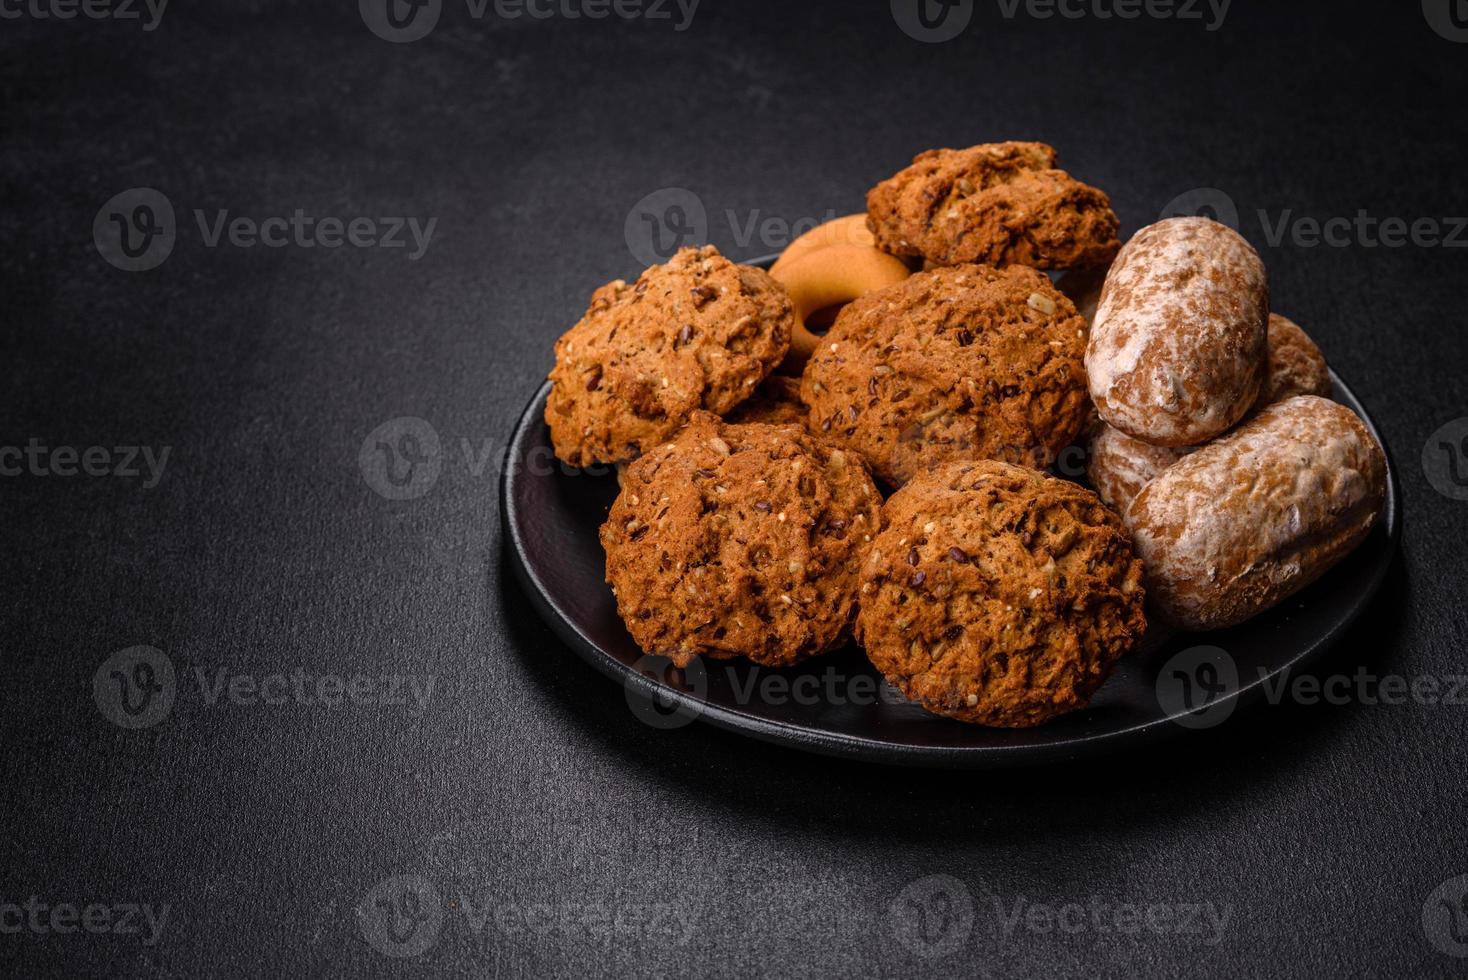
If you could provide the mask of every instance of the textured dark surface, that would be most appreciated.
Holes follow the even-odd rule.
[[[1270,267],[1275,307],[1303,324],[1372,410],[1400,465],[1406,532],[1394,581],[1324,670],[1442,676],[1464,673],[1464,504],[1434,491],[1420,461],[1430,435],[1466,411],[1462,249],[1269,246],[1255,212],[1417,218],[1468,214],[1460,173],[1468,47],[1437,35],[1414,2],[1359,16],[1336,4],[1237,4],[1217,32],[1197,22],[1006,18],[989,2],[957,40],[921,45],[898,31],[885,4],[704,1],[686,32],[666,22],[473,19],[455,2],[426,39],[394,46],[371,35],[351,2],[179,4],[150,32],[123,20],[0,20],[3,445],[172,447],[162,479],[6,475],[0,667],[0,902],[170,906],[156,944],[136,935],[55,934],[0,915],[0,971],[9,976],[510,975],[1456,975],[1466,966],[1429,942],[1438,885],[1468,871],[1462,821],[1468,705],[1268,706],[1158,750],[1075,768],[984,776],[891,770],[804,756],[697,726],[662,733],[634,718],[620,692],[557,643],[510,581],[500,541],[495,451],[548,367],[550,346],[600,282],[639,270],[622,228],[636,201],[661,187],[688,187],[707,205],[712,242],[738,258],[775,250],[784,241],[737,239],[752,214],[792,220],[859,208],[864,190],[924,148],[1006,138],[1048,139],[1076,175],[1109,190],[1128,234],[1190,187],[1226,189]],[[429,249],[205,247],[192,211],[286,216],[299,207],[317,215],[438,217]],[[426,706],[207,703],[193,672],[261,675],[302,669],[312,674],[435,677]],[[1018,904],[1209,904],[1229,915],[1220,939],[1121,931],[1005,929]],[[91,234],[102,203],[135,185],[163,191],[179,214],[177,247],[157,270],[129,274],[102,260]],[[93,676],[112,652],[141,643],[161,649],[179,675],[173,710],[155,726],[131,731],[108,722],[93,696]],[[428,419],[443,440],[441,476],[421,498],[393,502],[370,489],[357,454],[376,426],[403,415]],[[391,875],[422,875],[446,904],[437,938],[418,957],[387,958],[352,911]],[[943,895],[903,889],[935,873],[960,881],[976,912],[968,932],[943,921]],[[501,911],[477,929],[464,902]],[[906,899],[926,895],[927,932]]]

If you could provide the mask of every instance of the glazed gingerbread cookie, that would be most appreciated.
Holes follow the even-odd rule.
[[[744,656],[762,665],[785,666],[833,649],[847,638],[855,612],[858,574],[879,520],[881,500],[861,460],[792,426],[726,424],[709,413],[698,412],[672,442],[652,447],[626,471],[621,491],[599,536],[607,555],[606,576],[615,593],[619,612],[640,649],[686,666],[696,655],[717,658]]]
[[[811,430],[838,440],[860,453],[883,480],[897,487],[928,466],[954,458],[997,458],[1038,467],[1047,466],[1079,433],[1086,414],[1085,325],[1072,304],[1038,271],[1023,267],[953,266],[916,274],[899,284],[864,295],[844,308],[805,370],[802,388]]]
[[[1141,565],[1116,514],[1082,486],[1026,468],[993,461],[948,463],[922,475],[894,494],[882,509],[882,527],[863,568],[857,633],[871,661],[899,690],[931,711],[964,721],[999,727],[1030,727],[1086,705],[1121,656],[1134,647],[1145,630]]]
[[[1016,264],[1045,269],[1087,268],[1106,265],[1117,254],[1119,222],[1105,193],[1056,168],[1056,151],[1039,142],[1007,142],[960,149],[933,149],[918,155],[910,166],[872,189],[867,197],[870,226],[881,248],[899,257],[924,259],[935,266],[963,263]]]
[[[1098,418],[1091,425],[1087,458],[1087,477],[1103,500],[1123,515],[1132,500],[1161,472],[1199,447],[1170,448],[1152,445],[1128,435]],[[1324,355],[1300,326],[1282,315],[1271,313],[1268,322],[1268,375],[1259,397],[1245,421],[1273,404],[1298,395],[1329,396],[1333,387]]]
[[[1260,396],[1254,407],[1256,413],[1271,404],[1299,395],[1306,394],[1327,397],[1331,395],[1333,386],[1326,360],[1319,348],[1302,328],[1285,316],[1270,312],[1267,328],[1267,378]]]
[[[1130,503],[1152,479],[1190,452],[1192,448],[1172,448],[1152,445],[1130,436],[1098,419],[1088,442],[1086,467],[1088,480],[1102,499],[1120,514],[1124,514]]]
[[[1220,629],[1239,624],[1282,602],[1320,577],[1361,543],[1381,517],[1389,480],[1385,453],[1370,430],[1350,409],[1316,395],[1299,395],[1271,405],[1227,435],[1186,456],[1153,479],[1129,505],[1125,518],[1146,568],[1146,583],[1158,618],[1190,631]]]
[[[1267,272],[1257,251],[1231,227],[1204,217],[1175,217],[1152,224],[1133,235],[1109,269],[1091,328],[1085,361],[1091,398],[1100,416],[1117,429],[1151,444],[1181,447],[1204,443],[1240,422],[1263,391],[1267,368],[1269,297]]]
[[[576,466],[628,460],[677,431],[695,409],[724,413],[748,397],[786,356],[794,317],[791,302],[781,286],[761,269],[733,264],[711,247],[681,249],[669,263],[647,269],[634,285],[618,280],[596,290],[586,315],[558,341],[545,415],[557,457]]]

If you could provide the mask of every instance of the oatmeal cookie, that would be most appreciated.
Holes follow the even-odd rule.
[[[727,421],[733,423],[791,424],[804,427],[809,410],[800,399],[800,379],[779,373],[771,375],[761,383],[750,398],[741,403],[724,416]]]
[[[1136,644],[1145,630],[1141,565],[1117,516],[1084,487],[1028,469],[995,461],[951,462],[920,476],[890,498],[882,510],[882,528],[863,567],[857,635],[873,664],[908,697],[934,712],[963,721],[999,727],[1030,727],[1086,705],[1119,658]]]
[[[953,266],[916,274],[899,284],[864,295],[846,306],[806,367],[801,394],[810,407],[809,428],[853,447],[885,482],[898,487],[926,467],[952,458],[996,458],[1038,467],[1047,466],[1078,434],[1086,415],[1085,324],[1072,305],[1041,272],[1023,267]]]
[[[857,579],[879,518],[881,500],[863,463],[853,454],[813,438],[796,426],[728,425],[709,413],[698,412],[672,442],[652,447],[630,467],[599,538],[607,554],[606,579],[613,588],[621,617],[640,648],[685,666],[696,656],[723,658],[743,656],[767,666],[785,666],[835,648],[847,638],[855,613]]]
[[[789,347],[794,312],[784,289],[761,269],[733,264],[711,247],[682,249],[666,264],[648,268],[633,285],[619,280],[597,289],[586,315],[558,341],[545,417],[557,457],[575,466],[626,461],[677,431],[696,408],[723,413],[747,398],[784,357]]]
[[[1105,266],[1117,254],[1119,222],[1105,193],[1056,168],[1056,151],[1040,142],[1007,142],[966,148],[929,150],[917,156],[909,167],[873,188],[867,196],[869,225],[882,249],[903,258],[922,258],[937,266],[967,263],[1018,264],[1047,270]]]

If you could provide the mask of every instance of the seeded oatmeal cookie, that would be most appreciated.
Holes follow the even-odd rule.
[[[999,727],[1030,727],[1086,705],[1119,658],[1137,643],[1145,630],[1141,565],[1117,516],[1087,489],[1030,469],[993,461],[947,463],[917,478],[890,498],[882,510],[882,527],[863,566],[857,635],[873,664],[908,697],[934,712],[963,721]]]
[[[596,290],[586,315],[558,341],[545,417],[557,457],[577,466],[628,460],[677,431],[696,408],[725,413],[744,400],[783,358],[789,347],[794,311],[783,289],[763,270],[730,262],[711,247],[681,249],[668,263],[647,269],[633,285],[619,279]]]
[[[848,637],[855,610],[858,574],[877,524],[881,501],[864,464],[852,454],[813,438],[797,426],[732,425],[698,411],[672,442],[652,447],[627,469],[620,493],[599,535],[607,555],[606,574],[629,632],[644,652],[666,655],[682,667],[699,655],[715,658],[746,657],[766,666],[785,666],[835,648]]]
[[[1043,468],[1076,437],[1086,417],[1085,324],[1072,305],[1041,272],[1023,267],[954,266],[918,273],[903,282],[862,296],[845,307],[807,366],[802,385],[811,431],[841,441],[861,454],[884,481],[897,487],[928,466],[954,458],[996,458]]]
[[[923,258],[935,266],[963,263],[1016,264],[1045,269],[1087,268],[1107,265],[1119,250],[1119,222],[1105,193],[1056,168],[1056,150],[1040,142],[1005,142],[960,149],[935,149],[919,154],[907,168],[873,188],[868,195],[869,225],[882,249],[903,258]]]

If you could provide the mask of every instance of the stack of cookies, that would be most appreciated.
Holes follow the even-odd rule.
[[[1201,593],[1236,615],[1279,598],[1248,587],[1220,600],[1217,543],[1192,526],[1191,491],[1220,465],[1254,466],[1237,453],[1281,428],[1268,413],[1329,386],[1320,353],[1289,320],[1270,321],[1262,265],[1241,238],[1219,251],[1219,231],[1146,229],[1123,250],[1107,195],[1058,169],[1053,149],[1035,142],[930,151],[868,193],[868,214],[831,222],[795,242],[771,272],[732,263],[711,247],[685,249],[630,284],[618,280],[596,291],[585,317],[559,340],[545,415],[557,456],[574,465],[626,464],[601,538],[620,614],[640,648],[686,666],[694,657],[739,658],[784,668],[858,640],[875,666],[905,695],[933,712],[984,725],[1023,728],[1083,706],[1145,631],[1144,595],[1159,589],[1168,618],[1185,624]],[[1373,497],[1369,447],[1312,408],[1310,418],[1333,448],[1305,467],[1324,481],[1348,468],[1359,480],[1284,514],[1279,493],[1265,509],[1287,526],[1252,558],[1278,573],[1306,535],[1317,549],[1311,569],[1353,547]],[[1081,436],[1093,445],[1092,480],[1103,496],[1045,470]],[[1190,450],[1238,426],[1246,439],[1163,494],[1153,489],[1209,450]],[[1324,546],[1318,532],[1347,496],[1354,522]],[[1264,438],[1262,452],[1285,480],[1289,451]]]
[[[1266,270],[1257,252],[1234,230],[1204,217],[1171,218],[1143,229],[1127,243],[1104,278],[1097,301],[1086,356],[1089,391],[1097,415],[1090,429],[1089,478],[1105,501],[1122,515],[1146,568],[1146,582],[1154,615],[1178,628],[1206,630],[1236,625],[1277,604],[1318,578],[1362,541],[1380,514],[1386,491],[1385,453],[1358,417],[1329,399],[1333,384],[1323,355],[1298,324],[1271,312]]]

